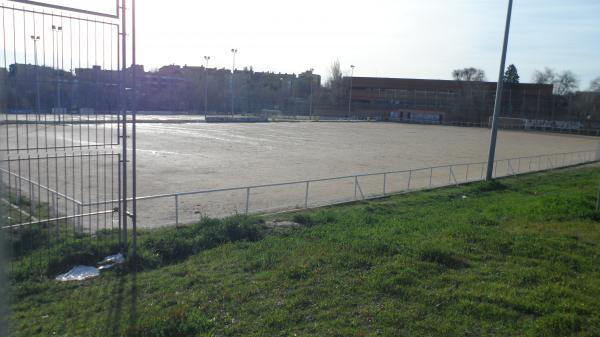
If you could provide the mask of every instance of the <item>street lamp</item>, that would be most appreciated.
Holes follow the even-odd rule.
[[[205,90],[204,94],[205,114],[205,120],[206,122],[208,107],[208,70],[209,60],[212,58],[209,56],[204,56],[205,62],[206,60],[205,75]]]
[[[34,59],[36,70],[36,96],[37,114],[37,118],[35,119],[39,119],[40,109],[41,104],[40,103],[40,93],[39,72],[38,64],[37,49],[37,44],[40,40],[40,36],[31,35],[31,39],[33,40],[34,44]]]
[[[234,86],[235,66],[235,58],[238,51],[237,49],[231,49],[231,51],[233,55],[232,77],[231,82],[231,115],[233,118],[234,114]]]
[[[349,117],[351,115],[352,101],[352,93],[353,77],[355,66],[353,65],[351,65],[351,75],[350,79],[349,96],[348,109],[348,113]],[[358,119],[357,117],[356,119]]]

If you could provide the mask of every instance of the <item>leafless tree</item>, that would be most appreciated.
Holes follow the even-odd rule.
[[[600,77],[598,77],[591,81],[589,90],[595,92],[600,92]]]
[[[455,80],[460,81],[485,81],[486,79],[485,73],[483,70],[471,67],[461,69],[457,69],[452,72],[452,76]]]
[[[555,82],[555,93],[562,96],[574,93],[578,87],[578,80],[573,72],[567,70],[558,75]]]
[[[557,76],[556,72],[552,69],[547,67],[542,71],[536,70],[533,75],[532,81],[537,84],[554,84],[556,80]]]
[[[539,84],[554,84],[554,94],[564,96],[573,93],[578,87],[578,81],[576,76],[573,72],[568,70],[558,73],[550,68],[546,67],[543,72],[538,70],[534,72],[533,78],[533,82]]]

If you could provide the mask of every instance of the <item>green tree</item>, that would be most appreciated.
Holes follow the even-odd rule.
[[[518,84],[520,79],[516,66],[512,64],[508,66],[504,76],[504,81],[505,83],[514,84]]]

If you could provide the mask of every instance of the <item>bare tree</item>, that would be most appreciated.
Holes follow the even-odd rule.
[[[568,70],[564,71],[560,73],[555,72],[553,69],[546,67],[543,72],[538,70],[534,72],[533,78],[533,82],[539,84],[554,84],[554,94],[564,96],[573,93],[578,87],[578,82],[577,78],[573,72]]]
[[[556,80],[557,76],[556,72],[552,69],[547,67],[542,71],[536,70],[533,75],[532,81],[537,84],[554,84]]]
[[[455,80],[460,81],[485,81],[486,79],[485,73],[483,70],[471,67],[461,69],[457,69],[452,72],[452,76]]]
[[[591,81],[589,90],[595,92],[600,92],[600,77],[598,77]]]
[[[555,82],[555,93],[562,96],[574,93],[574,92],[578,87],[578,80],[574,73],[568,70],[558,75]]]

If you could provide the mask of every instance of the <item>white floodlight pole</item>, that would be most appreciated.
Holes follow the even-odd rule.
[[[496,93],[494,110],[492,119],[491,132],[491,136],[487,170],[486,181],[493,180],[493,174],[495,155],[497,135],[497,119],[501,112],[502,102],[502,97],[504,77],[504,70],[505,66],[511,19],[513,0],[509,0],[504,37],[502,53],[498,80]]]
[[[205,62],[206,60],[205,75],[205,79],[204,106],[205,110],[204,112],[205,122],[206,120],[208,109],[208,72],[209,60],[212,58],[209,56],[204,56]]]

